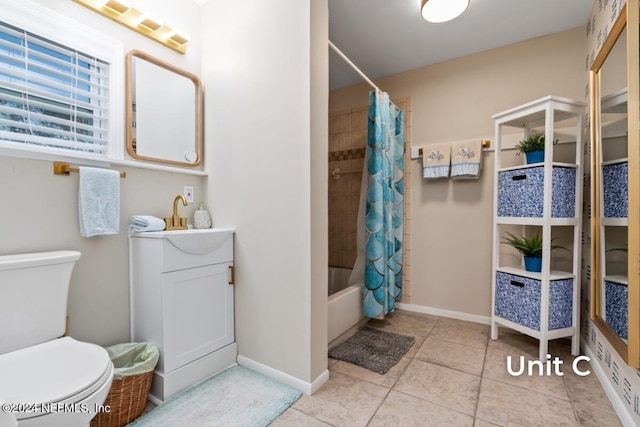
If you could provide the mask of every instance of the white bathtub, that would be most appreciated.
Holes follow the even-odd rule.
[[[330,343],[351,328],[358,324],[365,317],[362,313],[362,284],[356,284],[348,286],[348,280],[352,269],[333,267],[329,267],[329,280],[328,287],[329,291],[328,304],[328,343]]]

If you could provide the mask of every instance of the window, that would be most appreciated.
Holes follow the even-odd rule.
[[[97,59],[0,22],[0,137],[5,140],[102,154],[106,153],[108,138],[108,76],[109,64]]]
[[[9,9],[15,12],[0,16],[0,150],[15,150],[53,155],[58,154],[69,156],[120,158],[122,151],[122,117],[121,98],[117,94],[122,91],[120,74],[122,45],[80,25],[28,1],[11,0]]]

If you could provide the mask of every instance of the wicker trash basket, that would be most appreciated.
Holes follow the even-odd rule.
[[[158,360],[159,353],[157,348],[146,343],[131,343],[127,344],[120,344],[107,348],[114,365],[114,377],[110,391],[103,405],[104,411],[97,414],[91,421],[90,427],[123,427],[142,415],[147,405],[147,397],[150,389],[153,376],[153,371]]]

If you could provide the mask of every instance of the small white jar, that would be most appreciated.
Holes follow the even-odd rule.
[[[193,227],[196,229],[206,229],[211,228],[212,224],[211,216],[208,212],[204,207],[203,202],[201,202],[199,208],[194,212],[193,219]]]

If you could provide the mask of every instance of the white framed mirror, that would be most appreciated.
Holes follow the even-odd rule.
[[[133,158],[185,167],[195,167],[201,164],[203,156],[203,122],[202,118],[203,100],[203,91],[200,79],[195,75],[138,50],[133,50],[126,55],[126,146],[128,154]]]

